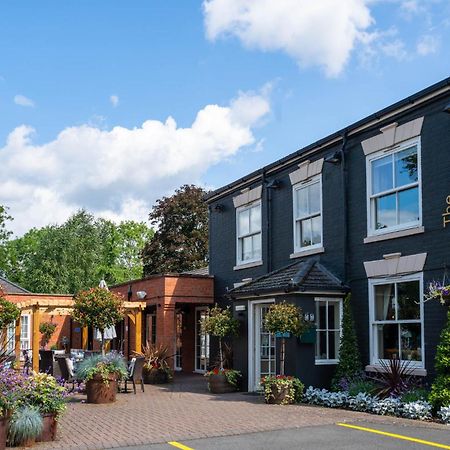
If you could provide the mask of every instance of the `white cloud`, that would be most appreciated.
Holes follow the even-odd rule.
[[[90,125],[75,126],[64,129],[50,142],[39,144],[33,142],[33,128],[23,125],[18,127],[11,132],[4,147],[0,149],[0,204],[8,205],[15,219],[13,223],[15,234],[21,234],[33,226],[42,226],[51,222],[62,223],[76,208],[85,207],[97,214],[118,220],[126,218],[145,219],[154,201],[184,183],[201,182],[202,175],[213,165],[236,154],[243,147],[257,144],[253,131],[271,111],[266,91],[256,93],[241,93],[227,106],[207,105],[198,112],[190,127],[180,128],[171,116],[164,122],[149,119],[140,126],[131,129],[119,126],[106,130]]]
[[[31,99],[23,95],[19,94],[14,97],[14,103],[20,106],[29,107],[33,107],[35,106],[35,102]]]
[[[382,51],[385,55],[393,58],[399,61],[405,61],[408,57],[408,53],[405,47],[405,43],[399,39],[394,40],[380,45]]]
[[[432,35],[424,35],[419,38],[416,49],[418,54],[421,56],[425,56],[431,54],[436,53],[438,49],[439,45],[439,41],[437,37]]]
[[[222,36],[237,36],[245,47],[260,49],[266,51],[283,51],[295,60],[301,67],[318,66],[324,68],[327,76],[336,76],[342,71],[356,45],[364,38],[374,21],[368,6],[371,0],[323,0],[319,1],[305,0],[204,0],[203,5],[207,38],[214,40]]]
[[[119,97],[116,95],[111,95],[110,97],[110,101],[113,107],[117,107],[119,103]]]

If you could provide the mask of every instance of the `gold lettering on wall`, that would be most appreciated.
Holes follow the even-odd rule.
[[[450,224],[450,195],[446,197],[447,208],[446,206],[445,212],[446,213],[442,214],[443,218],[443,225],[444,229],[447,225],[448,224]]]

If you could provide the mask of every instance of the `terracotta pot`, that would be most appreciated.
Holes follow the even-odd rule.
[[[153,369],[149,370],[144,368],[143,372],[143,376],[144,384],[165,384],[169,382],[169,377],[167,372],[163,370],[159,369]]]
[[[36,439],[28,439],[18,444],[18,446],[23,447],[31,447],[35,445],[36,441]]]
[[[108,383],[104,383],[102,377],[99,375],[95,375],[94,378],[86,382],[87,403],[102,404],[112,403],[116,401],[117,385],[117,378],[115,374],[110,374],[108,381]]]
[[[221,374],[212,374],[208,376],[208,388],[211,393],[220,394],[225,393],[236,392],[236,387],[230,384],[226,379],[225,375]]]
[[[56,440],[57,426],[56,414],[45,414],[42,416],[43,420],[43,430],[41,435],[37,438],[37,442],[48,442]]]
[[[272,394],[269,398],[265,398],[266,403],[271,404],[286,404],[286,400],[287,397],[289,393],[289,387],[287,386],[282,386],[272,385],[271,388]],[[287,403],[293,403],[293,401],[288,401]]]
[[[1,418],[0,419],[0,450],[4,450],[6,448],[6,444],[8,427],[9,420],[7,417],[3,417]]]

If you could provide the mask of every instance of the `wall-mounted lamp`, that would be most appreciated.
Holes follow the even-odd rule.
[[[314,322],[315,320],[315,314],[313,313],[305,313],[304,316],[304,320],[307,322]]]
[[[342,160],[342,155],[340,151],[336,151],[335,153],[326,157],[324,161],[335,165],[340,164]]]
[[[136,293],[137,297],[139,300],[143,300],[147,295],[147,292],[145,291],[137,291]]]
[[[267,182],[266,187],[269,189],[277,189],[282,186],[280,181],[276,179],[272,179]]]
[[[128,294],[127,292],[128,301],[130,301],[132,296],[133,291],[132,290],[132,285],[129,285]]]
[[[450,113],[450,103],[444,108],[444,112],[448,113],[449,115]]]
[[[222,204],[217,203],[214,207],[214,211],[220,213],[224,211],[225,209],[224,205]]]

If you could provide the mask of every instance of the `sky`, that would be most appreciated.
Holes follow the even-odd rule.
[[[81,207],[99,216],[114,220],[145,220],[156,199],[171,194],[182,184],[191,183],[215,189],[317,140],[450,75],[450,0],[131,0],[0,0],[0,204],[8,206],[14,220],[10,227],[19,236],[31,228],[64,221]]]

